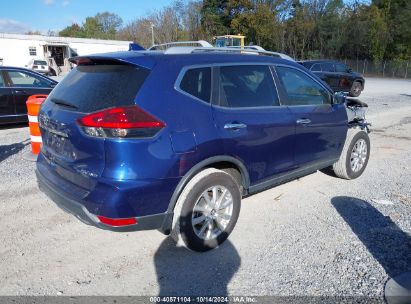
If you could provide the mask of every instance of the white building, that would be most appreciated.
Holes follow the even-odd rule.
[[[39,59],[47,61],[51,71],[58,75],[68,72],[71,68],[68,58],[79,55],[86,55],[98,53],[102,53],[128,50],[130,41],[103,40],[97,39],[89,39],[65,37],[55,37],[36,35],[32,35],[10,34],[0,33],[0,65],[23,67],[28,64],[31,59]]]

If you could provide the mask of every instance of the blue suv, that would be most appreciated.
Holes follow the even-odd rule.
[[[268,56],[194,49],[188,52],[186,47],[184,52],[132,51],[71,58],[76,66],[54,89],[41,107],[39,119],[43,143],[36,170],[40,189],[65,210],[73,214],[85,223],[112,231],[129,231],[155,229],[172,236],[191,250],[206,251],[224,242],[232,231],[239,216],[241,198],[310,173],[332,166],[336,175],[348,179],[359,177],[367,165],[370,149],[370,143],[364,118],[356,115],[349,119],[347,113],[349,107],[344,96],[336,94],[316,76],[297,63]]]

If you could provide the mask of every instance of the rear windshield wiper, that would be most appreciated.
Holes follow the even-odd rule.
[[[78,109],[78,106],[71,104],[65,101],[60,99],[52,98],[51,101],[56,104],[61,106],[68,107],[74,109]]]

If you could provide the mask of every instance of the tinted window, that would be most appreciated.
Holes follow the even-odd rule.
[[[46,88],[50,87],[50,83],[47,81],[39,77],[24,72],[18,71],[8,71],[9,77],[11,78],[13,87],[46,87]]]
[[[331,103],[330,95],[327,90],[311,78],[304,73],[298,70],[292,68],[282,67],[277,67],[276,69],[280,80],[286,92],[287,96],[287,100],[282,104],[291,105],[308,105],[327,104]]]
[[[321,65],[319,64],[313,64],[310,70],[313,71],[321,71]]]
[[[271,72],[268,66],[258,65],[252,65],[246,66],[243,65],[239,66],[228,66],[220,67],[219,80],[219,105],[227,107],[239,108],[240,107],[252,107],[275,106],[279,105],[278,98],[272,76]]]
[[[180,84],[180,88],[187,93],[207,102],[210,102],[211,86],[211,68],[196,68],[194,69],[187,70]]]
[[[322,65],[322,71],[330,72],[334,72],[335,71],[334,64],[332,63],[324,63],[320,64]]]
[[[0,87],[5,87],[5,83],[3,79],[3,77],[1,73],[1,70],[0,72]]]
[[[38,60],[34,60],[34,65],[42,65],[47,66],[47,62],[45,61]]]
[[[347,69],[346,65],[342,64],[335,64],[336,73],[337,72],[341,72],[346,73],[348,69]]]
[[[69,73],[50,94],[49,99],[74,106],[78,111],[85,112],[91,112],[106,108],[133,104],[136,95],[149,73],[148,69],[129,65],[92,65],[90,66],[78,66]]]

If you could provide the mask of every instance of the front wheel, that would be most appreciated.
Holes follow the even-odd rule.
[[[236,224],[240,212],[241,198],[240,191],[237,183],[232,176],[223,171],[211,168],[202,171],[192,178],[185,187],[178,200],[174,211],[172,236],[177,242],[194,251],[206,251],[215,248],[226,240]]]
[[[339,160],[333,165],[333,170],[336,175],[341,178],[348,179],[354,179],[360,176],[364,171],[368,163],[370,152],[370,140],[367,132],[363,130],[356,128],[348,129],[346,140]]]

